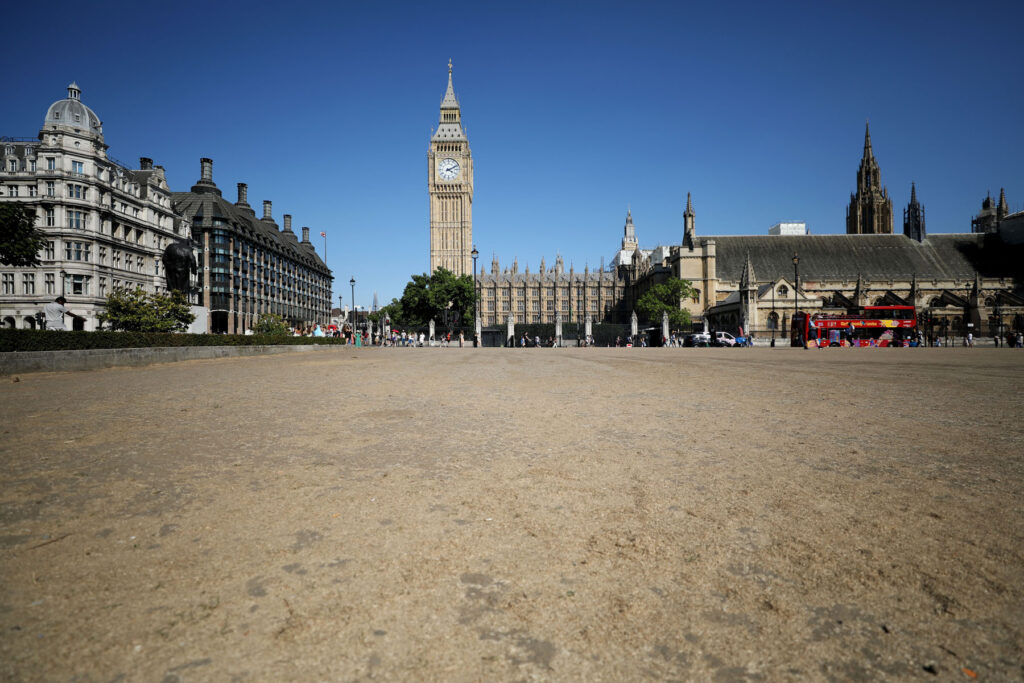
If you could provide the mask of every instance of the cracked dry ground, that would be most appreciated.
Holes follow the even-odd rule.
[[[3,436],[0,451],[0,678],[7,680],[766,680],[1003,680],[1024,678],[1024,408],[1020,392],[1024,352],[997,350],[585,349],[579,350],[336,349],[294,354],[4,378],[0,388]]]

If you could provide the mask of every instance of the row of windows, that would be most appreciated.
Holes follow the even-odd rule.
[[[231,255],[230,231],[215,229],[210,231],[211,239],[209,250],[209,261],[212,267],[234,267],[241,273],[252,273],[256,280],[280,281],[283,286],[292,289],[296,284],[298,290],[327,294],[326,279],[272,252],[262,250],[243,240],[238,240],[235,246],[235,256]]]
[[[104,169],[97,165],[96,177],[103,182],[105,174],[107,180],[117,189],[136,197],[141,197],[140,187],[138,183],[130,182],[121,170],[112,168]],[[7,159],[6,169],[11,173],[24,172],[34,172],[38,171],[36,159]],[[71,169],[69,173],[73,176],[87,178],[85,162],[71,159],[70,163]],[[57,168],[57,158],[48,156],[45,160],[45,170],[59,172],[64,170]],[[170,207],[170,199],[160,194],[153,194],[150,199],[160,205]],[[30,154],[33,148],[27,146],[26,149]],[[52,191],[47,196],[55,196]],[[54,185],[50,181],[49,186]],[[0,170],[4,169],[0,165]]]
[[[91,276],[85,275],[68,275],[64,285],[64,292],[82,295],[90,295]],[[13,295],[17,293],[15,287],[15,275],[11,273],[1,273],[0,278],[0,293],[7,295]],[[36,273],[22,273],[21,294],[26,295],[36,295]],[[46,272],[43,276],[43,293],[50,295],[56,294],[56,274]],[[105,296],[105,278],[100,278],[100,296]],[[114,282],[119,283],[119,279]]]

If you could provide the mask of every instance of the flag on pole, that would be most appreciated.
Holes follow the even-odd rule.
[[[327,237],[326,232],[322,231],[321,230],[320,236],[323,237]]]

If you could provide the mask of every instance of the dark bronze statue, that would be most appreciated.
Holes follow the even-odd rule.
[[[188,298],[190,291],[190,275],[198,270],[193,253],[191,239],[186,239],[169,244],[165,249],[162,258],[165,270],[168,290],[172,291],[176,290],[181,292]]]

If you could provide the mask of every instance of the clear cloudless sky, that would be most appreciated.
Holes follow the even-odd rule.
[[[488,269],[492,256],[533,269],[560,254],[578,269],[610,261],[620,241],[627,207],[631,207],[641,247],[680,243],[686,192],[692,192],[698,235],[763,234],[777,221],[803,220],[814,234],[842,233],[869,118],[874,151],[893,202],[896,232],[914,180],[930,232],[967,232],[987,193],[1005,188],[1011,210],[1024,209],[1024,57],[1021,49],[1024,3],[1016,2],[409,2],[185,2],[13,3],[3,11],[5,61],[0,136],[36,136],[49,104],[66,96],[66,85],[75,80],[102,121],[110,155],[135,167],[143,155],[164,166],[173,190],[186,190],[199,178],[201,156],[214,159],[214,180],[232,202],[238,181],[249,183],[249,201],[260,215],[262,199],[273,200],[274,217],[292,213],[296,227],[309,226],[320,255],[327,231],[327,262],[334,275],[334,302],[350,302],[349,278],[355,276],[357,305],[399,297],[410,275],[429,269],[427,149],[446,83],[449,57],[475,163],[474,240]]]

